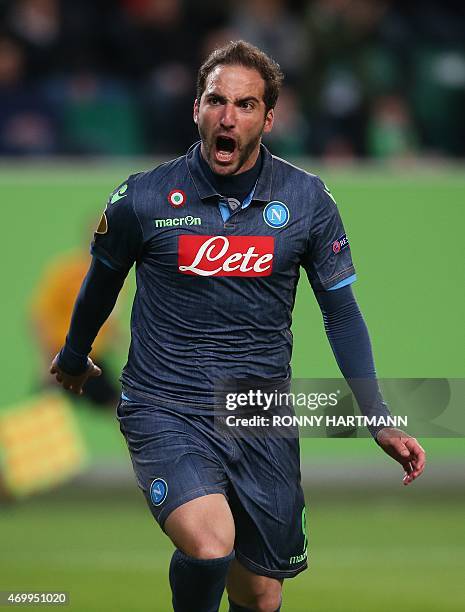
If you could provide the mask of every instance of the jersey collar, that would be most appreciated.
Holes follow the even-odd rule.
[[[203,200],[217,196],[220,196],[204,175],[197,159],[197,152],[199,152],[200,142],[195,142],[189,149],[186,155],[186,160],[189,173],[193,181],[199,196]],[[273,163],[273,158],[271,154],[265,146],[261,143],[261,151],[263,158],[262,168],[257,181],[253,197],[254,201],[270,202],[271,197],[271,190]]]

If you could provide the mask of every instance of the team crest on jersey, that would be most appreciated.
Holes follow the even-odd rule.
[[[344,233],[339,239],[334,241],[332,244],[332,250],[335,254],[339,253],[342,249],[349,247],[350,248],[349,242],[347,237]]]
[[[267,204],[263,212],[263,216],[264,220],[270,227],[278,229],[284,227],[288,223],[290,215],[288,207],[283,203],[279,201],[272,201]]]
[[[175,189],[170,192],[168,196],[168,200],[170,204],[173,208],[179,208],[185,205],[186,201],[186,195],[183,191],[179,189]]]
[[[160,506],[165,500],[167,496],[168,490],[168,486],[165,480],[161,478],[157,478],[152,481],[150,488],[150,498],[154,506]]]

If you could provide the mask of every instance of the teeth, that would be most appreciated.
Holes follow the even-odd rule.
[[[216,157],[218,161],[224,161],[224,162],[232,160],[233,154],[232,152],[221,151],[217,151],[216,153]]]

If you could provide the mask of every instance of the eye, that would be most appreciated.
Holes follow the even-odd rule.
[[[252,110],[254,107],[253,103],[250,101],[242,101],[240,107],[247,110]]]
[[[210,98],[209,101],[211,105],[219,105],[221,101],[219,97],[214,96]]]

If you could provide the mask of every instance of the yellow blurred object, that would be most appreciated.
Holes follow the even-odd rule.
[[[85,251],[77,250],[70,253],[61,255],[49,264],[38,284],[37,290],[31,305],[31,314],[41,341],[42,346],[50,358],[56,355],[63,345],[68,331],[74,304],[83,280],[88,270],[91,261],[90,256]],[[105,349],[113,332],[111,322],[107,321],[100,330],[98,335],[93,344],[92,356],[101,354]]]
[[[2,466],[2,484],[7,493],[14,497],[22,497],[57,486],[79,473],[87,463],[87,454],[85,444],[76,422],[69,402],[59,394],[45,393],[18,405],[4,409],[0,414],[0,455]]]

